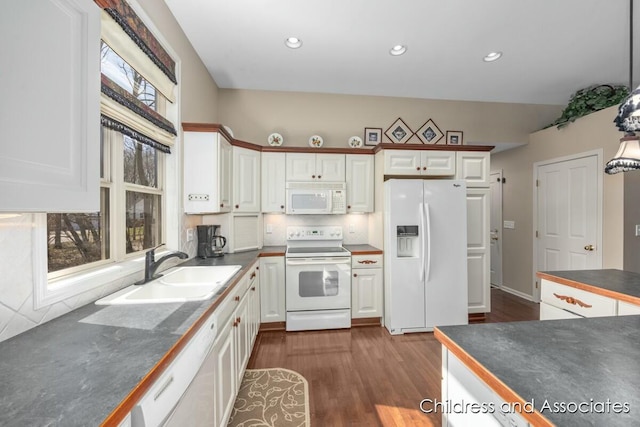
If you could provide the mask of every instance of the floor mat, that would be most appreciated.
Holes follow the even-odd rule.
[[[263,426],[278,427],[310,427],[308,383],[303,376],[294,371],[280,368],[271,369],[247,369],[241,384],[228,425],[235,427]]]

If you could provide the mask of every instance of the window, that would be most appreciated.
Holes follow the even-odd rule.
[[[166,175],[174,183],[180,170],[178,159],[169,152],[177,133],[172,123],[177,122],[178,108],[175,101],[177,89],[176,64],[161,42],[155,38],[160,33],[146,25],[138,15],[141,10],[134,0],[135,10],[124,0],[102,0],[102,40],[100,46],[101,66],[100,211],[87,213],[55,212],[37,216],[34,234],[34,307],[38,308],[124,278],[141,274],[144,265],[142,253],[164,242],[176,248],[180,245],[178,227],[167,235],[164,225],[167,219],[179,224],[178,213],[172,208],[168,214],[166,207],[177,203],[178,194],[172,194],[168,204],[165,192]]]
[[[127,256],[156,246],[162,242],[163,170],[164,153],[129,136],[103,125],[101,141],[101,211],[93,213],[51,213],[47,215],[48,272],[55,278],[123,259]],[[106,43],[101,42],[102,74],[117,81],[119,86],[154,111],[165,105],[162,95],[134,69],[114,52]],[[124,221],[116,215],[125,215]],[[117,226],[124,223],[124,227]]]

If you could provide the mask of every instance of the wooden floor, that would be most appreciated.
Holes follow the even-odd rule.
[[[441,426],[440,415],[423,414],[419,406],[422,399],[440,399],[441,361],[441,346],[431,333],[423,333],[392,336],[383,327],[362,327],[345,330],[296,332],[260,332],[248,368],[266,368],[279,367],[294,370],[303,375],[309,383],[311,426]],[[492,289],[492,313],[487,316],[485,322],[500,322],[538,319],[539,305],[496,289]]]

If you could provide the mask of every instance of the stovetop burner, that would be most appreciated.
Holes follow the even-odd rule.
[[[350,256],[350,252],[342,246],[342,228],[338,226],[292,226],[287,228],[287,246],[286,257],[290,258],[327,257]]]

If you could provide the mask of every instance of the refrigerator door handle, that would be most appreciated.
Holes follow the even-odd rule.
[[[426,240],[427,250],[428,254],[425,257],[426,262],[426,266],[425,281],[428,282],[430,274],[431,254],[431,236],[430,217],[429,204],[424,202],[424,215],[426,219],[426,229],[422,229],[426,231],[422,233],[426,235]],[[423,241],[425,240],[423,237]]]
[[[425,275],[425,235],[424,237],[425,229],[425,221],[424,204],[420,203],[419,207],[420,221],[420,230],[423,235],[420,239],[420,273],[419,280],[421,283],[424,281]]]

